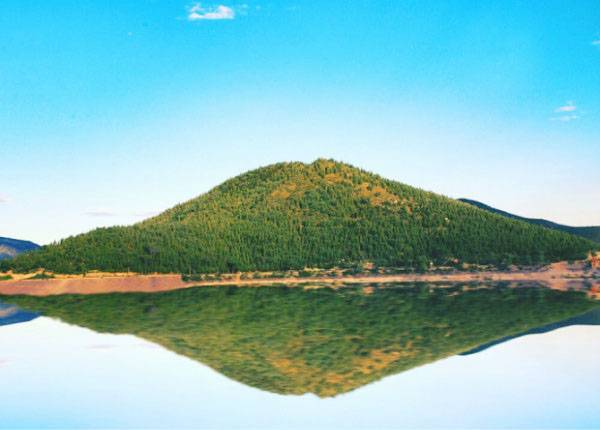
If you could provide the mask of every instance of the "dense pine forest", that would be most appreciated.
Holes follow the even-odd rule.
[[[379,266],[400,266],[421,269],[430,265],[461,262],[498,264],[530,264],[582,258],[598,245],[575,236],[503,217],[455,200],[386,179],[343,163],[320,159],[312,163],[281,163],[254,170],[229,180],[207,193],[133,226],[100,228],[0,263],[2,270],[28,271],[40,268],[61,273],[82,273],[94,269],[106,271],[165,272],[195,273],[299,269],[306,267],[346,266],[369,260]]]

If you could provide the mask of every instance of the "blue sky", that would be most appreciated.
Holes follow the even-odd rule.
[[[99,226],[132,223],[206,191],[232,175],[273,162],[333,157],[406,183],[454,197],[470,197],[522,215],[540,217],[575,225],[600,224],[600,6],[597,1],[445,1],[265,1],[197,3],[183,1],[53,2],[5,0],[0,7],[0,235],[46,243]]]

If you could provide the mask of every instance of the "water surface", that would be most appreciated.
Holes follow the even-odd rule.
[[[536,288],[508,288],[500,286],[461,286],[446,288],[416,285],[412,286],[304,290],[300,288],[202,288],[155,294],[116,294],[96,296],[15,297],[2,299],[20,306],[23,312],[39,312],[45,316],[0,327],[0,377],[5,388],[0,393],[0,427],[125,427],[264,428],[551,427],[597,427],[600,420],[597,398],[600,327],[592,324],[597,320],[597,305],[580,292],[560,292]]]

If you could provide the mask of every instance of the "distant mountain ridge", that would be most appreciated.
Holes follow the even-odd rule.
[[[462,198],[458,200],[469,204],[484,210],[504,216],[508,218],[514,219],[541,226],[551,229],[561,231],[585,238],[600,243],[600,226],[594,226],[576,227],[559,224],[545,219],[540,219],[528,218],[516,215],[510,213],[490,206],[475,200]]]
[[[572,317],[565,320],[555,322],[531,329],[521,333],[501,338],[481,345],[468,351],[462,353],[459,355],[469,355],[474,354],[503,343],[520,337],[535,334],[542,334],[565,327],[576,325],[583,325],[596,326],[600,325],[600,307],[597,307],[583,314]]]
[[[40,247],[40,246],[32,242],[28,241],[13,239],[4,237],[0,237],[0,260],[3,259],[11,258],[23,252],[34,250]]]

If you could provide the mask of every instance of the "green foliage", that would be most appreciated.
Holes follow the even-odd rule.
[[[14,278],[10,275],[0,275],[0,281],[9,280],[13,279]]]
[[[588,251],[596,246],[587,240],[503,217],[448,198],[385,179],[345,164],[327,160],[318,160],[311,164],[280,163],[249,172],[227,181],[206,194],[168,210],[158,216],[132,226],[100,228],[0,263],[0,269],[28,271],[40,268],[63,273],[80,273],[93,269],[112,271],[198,273],[302,269],[306,267],[349,267],[358,262],[369,261],[381,267],[409,267],[425,271],[431,263],[440,264],[455,260],[472,263],[507,264],[540,263],[568,259],[583,259]]]
[[[482,344],[583,313],[599,305],[580,292],[563,292],[540,288],[509,288],[487,285],[459,286],[442,288],[425,285],[386,286],[348,287],[337,290],[276,287],[247,288],[233,287],[205,287],[150,294],[129,293],[82,296],[17,297],[13,296],[1,297],[2,301],[101,332],[136,335],[203,363],[242,383],[265,390],[285,394],[315,393],[322,397],[349,391],[389,375],[472,349]]]

